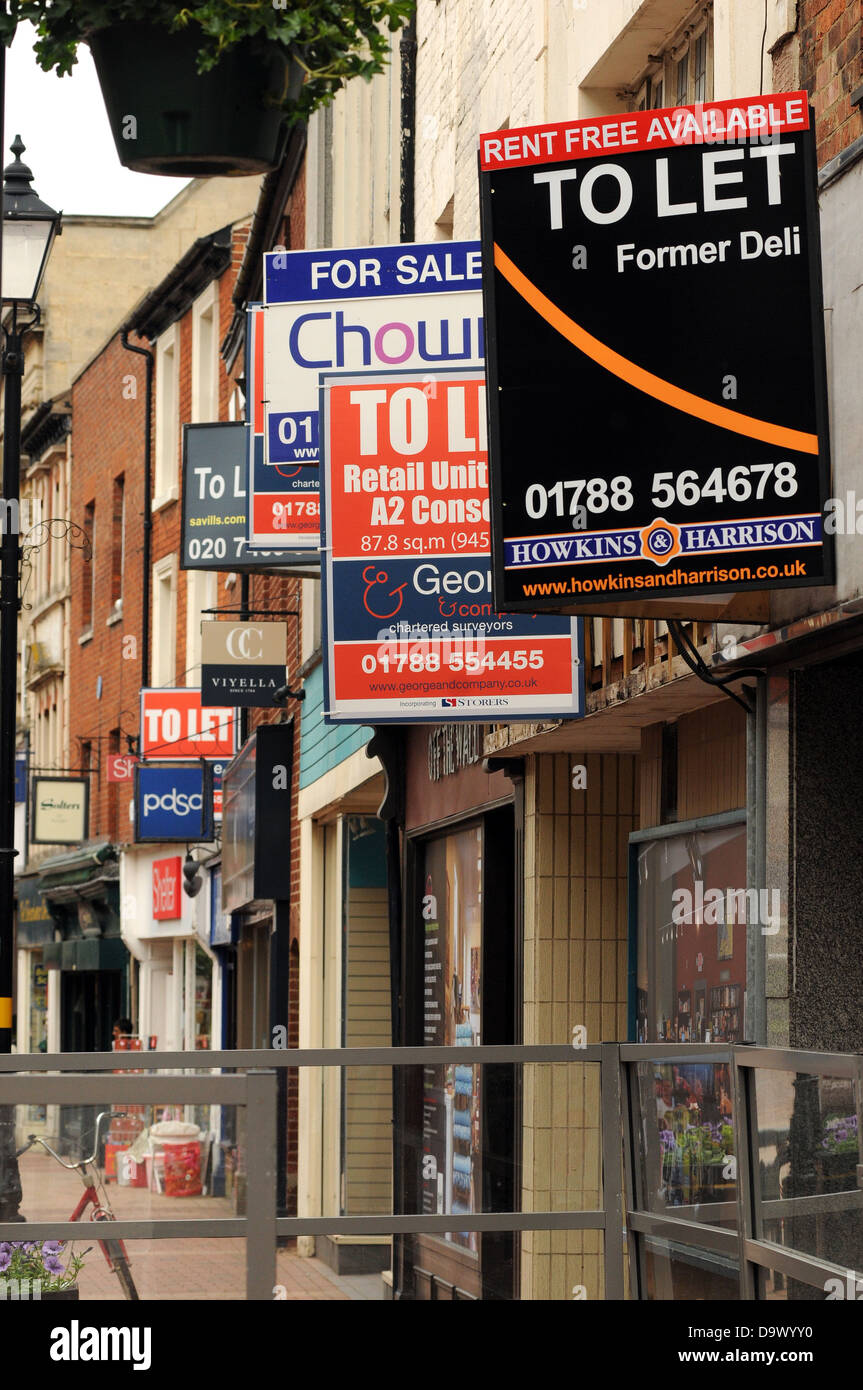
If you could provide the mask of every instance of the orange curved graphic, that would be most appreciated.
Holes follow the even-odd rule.
[[[731,410],[680,388],[638,366],[597,339],[564,313],[529,280],[496,243],[494,249],[495,266],[516,292],[544,319],[567,340],[602,367],[635,388],[674,408],[722,428],[787,449],[818,455],[818,435],[783,427]]]

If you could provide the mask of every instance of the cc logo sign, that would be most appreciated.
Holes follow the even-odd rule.
[[[263,635],[261,629],[249,626],[236,626],[231,629],[227,636],[226,647],[229,655],[236,660],[252,661],[259,660],[262,654],[263,642]]]

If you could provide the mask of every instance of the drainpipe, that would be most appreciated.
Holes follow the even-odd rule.
[[[150,682],[150,582],[152,535],[151,487],[152,475],[152,417],[154,354],[150,350],[131,344],[128,340],[128,330],[124,329],[121,334],[121,343],[126,350],[144,356],[146,360],[146,403],[145,426],[143,540],[142,629],[142,687],[148,687]]]
[[[385,826],[390,964],[392,1045],[404,1046],[402,1005],[403,979],[402,939],[404,912],[402,893],[402,831],[404,824],[404,735],[401,729],[378,725],[367,748],[368,757],[378,756],[383,764],[387,783],[387,792],[378,813]],[[417,34],[415,13],[401,31],[400,50],[400,128],[401,132],[399,186],[400,210],[399,235],[402,244],[415,240],[415,163],[416,141],[415,123]],[[392,1067],[393,1150],[393,1212],[403,1213],[405,1200],[403,1123],[405,1082],[400,1068]],[[405,1237],[393,1236],[393,1299],[411,1298],[411,1291],[405,1288],[406,1262]]]
[[[400,242],[411,242],[415,241],[415,190],[414,185],[416,141],[415,121],[417,34],[415,13],[401,31],[400,50],[400,123],[401,137],[400,160]]]
[[[247,571],[241,575],[241,613],[240,617],[242,621],[247,621],[250,616],[250,577]],[[250,708],[244,705],[240,710],[240,746],[243,747],[249,737],[250,729]]]

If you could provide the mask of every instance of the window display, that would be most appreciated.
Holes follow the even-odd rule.
[[[723,1224],[736,1219],[736,1163],[729,1063],[667,1063],[656,1061],[638,1064],[638,1079],[642,1125],[641,1167],[643,1191],[649,1210],[660,1211],[670,1208],[703,1208],[685,1213],[691,1219]],[[715,1203],[733,1204],[720,1214]]]
[[[468,1046],[480,1044],[482,903],[481,898],[482,833],[479,827],[429,842],[425,850],[421,915],[424,931],[424,1043],[429,1046]],[[471,1213],[481,1210],[480,1177],[480,1078],[478,1066],[449,1066],[424,1068],[422,1188],[422,1211],[430,1213]],[[478,1252],[476,1232],[450,1232],[445,1239],[472,1253]]]
[[[195,1027],[194,1042],[196,1050],[211,1049],[212,1013],[212,989],[213,961],[196,942],[195,947]]]
[[[29,1051],[47,1051],[47,1008],[48,974],[42,959],[42,950],[30,950],[29,956],[30,968],[30,996]],[[45,1105],[30,1105],[28,1109],[28,1118],[31,1122],[45,1123],[47,1111]]]
[[[638,937],[638,969],[636,1003],[636,1040],[699,1043],[743,1041],[747,963],[747,933],[774,930],[780,908],[773,895],[746,888],[746,822],[742,820],[713,829],[700,829],[635,840]]]

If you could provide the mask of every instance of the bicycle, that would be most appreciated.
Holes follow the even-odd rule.
[[[112,1221],[116,1220],[102,1182],[96,1162],[100,1140],[100,1129],[103,1121],[112,1117],[109,1112],[101,1112],[97,1117],[96,1123],[94,1151],[90,1156],[77,1162],[68,1163],[48,1145],[42,1137],[29,1134],[27,1143],[15,1154],[19,1158],[36,1144],[40,1144],[50,1156],[68,1170],[78,1172],[84,1185],[84,1191],[69,1220],[76,1223],[89,1205],[93,1208],[89,1219],[95,1222]],[[139,1301],[140,1297],[131,1274],[129,1258],[123,1241],[119,1239],[99,1239],[98,1243],[112,1272],[117,1275],[127,1301]],[[124,1118],[124,1112],[115,1112],[113,1118]]]

